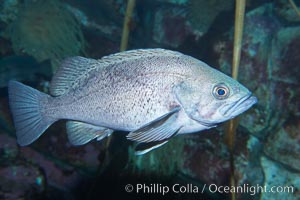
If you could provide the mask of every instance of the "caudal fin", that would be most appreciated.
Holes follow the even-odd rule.
[[[8,85],[9,101],[10,107],[13,117],[13,119],[16,131],[17,139],[18,143],[22,146],[28,145],[37,139],[50,125],[56,121],[52,118],[50,118],[41,113],[41,100],[47,98],[48,95],[30,87],[16,81],[10,81]]]

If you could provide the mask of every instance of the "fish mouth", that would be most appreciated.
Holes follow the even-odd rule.
[[[229,117],[229,116],[232,118],[244,112],[254,105],[256,102],[257,104],[257,98],[250,93],[251,94],[248,94],[243,97],[236,102],[232,104],[226,105],[220,111],[224,116]]]

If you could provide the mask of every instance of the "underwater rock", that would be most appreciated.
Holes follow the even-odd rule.
[[[155,10],[153,26],[153,35],[152,37],[154,41],[161,45],[170,46],[168,47],[177,48],[181,45],[190,37],[197,41],[201,37],[206,34],[208,30],[211,26],[218,15],[224,11],[228,11],[233,9],[233,5],[234,1],[231,0],[227,1],[213,0],[215,1],[190,0],[186,2],[180,1],[163,2],[161,6],[157,7]]]
[[[51,1],[41,0],[29,0],[24,2],[21,8],[17,19],[11,24],[7,30],[7,35],[11,40],[13,48],[16,54],[20,55],[27,54],[32,56],[39,62],[50,59],[54,70],[62,59],[69,56],[80,55],[84,50],[84,40],[79,23],[75,19],[73,15],[68,11],[60,1],[56,0]]]
[[[13,54],[13,50],[11,46],[11,44],[9,40],[2,37],[0,37],[0,57],[5,57],[5,56]],[[1,25],[0,28],[1,30]],[[1,31],[0,34],[1,36]]]
[[[195,179],[208,184],[225,185],[229,184],[230,171],[229,167],[229,155],[225,143],[223,142],[223,138],[221,134],[215,130],[211,130],[202,132],[201,135],[186,135],[189,139],[186,143],[185,149],[184,164],[183,173]]]
[[[77,186],[78,182],[84,180],[83,175],[78,172],[72,165],[64,163],[61,161],[56,162],[47,156],[43,155],[29,147],[23,148],[19,148],[14,138],[6,134],[0,133],[0,174],[1,178],[0,183],[0,199],[20,199],[18,198],[34,199],[45,196],[53,195],[57,196],[57,194],[62,192],[66,195],[72,189]],[[48,193],[45,193],[46,189]]]
[[[184,5],[188,3],[190,1],[188,0],[156,0],[157,2],[162,3],[168,3],[176,5]]]
[[[3,133],[14,134],[14,129],[10,113],[9,106],[7,99],[7,98],[1,96],[0,99],[0,133]]]
[[[300,57],[294,54],[285,54],[288,50],[286,44],[289,44],[293,36],[282,39],[282,27],[278,19],[274,16],[272,4],[265,4],[247,13],[245,19],[245,28],[242,47],[240,68],[239,69],[239,80],[250,88],[258,98],[258,104],[245,115],[241,119],[240,124],[244,127],[251,133],[261,138],[265,138],[284,123],[289,112],[295,109],[292,102],[295,97],[295,84],[290,81],[298,77],[297,73],[290,73],[282,63],[282,61],[291,59],[295,61]],[[231,51],[224,51],[224,49],[232,49],[232,34],[228,41],[224,40],[215,44],[214,50],[219,53],[219,65],[222,70],[229,74],[231,69],[230,63],[232,59],[232,55]],[[280,72],[280,76],[285,78],[284,80],[276,78],[277,72]]]
[[[48,159],[40,153],[28,147],[25,147],[20,149],[20,156],[23,157],[26,162],[39,168],[44,174],[44,178],[47,183],[48,184],[54,186],[58,186],[65,189],[65,190],[69,190],[75,187],[82,178],[78,171],[75,167],[72,166],[72,163],[65,162],[57,160],[59,158],[55,158],[55,160]]]
[[[265,181],[263,185],[266,189],[266,191],[262,192],[261,193],[261,200],[278,199],[283,199],[296,200],[300,198],[300,173],[292,172],[287,170],[281,165],[263,156],[262,158],[261,156],[261,164],[264,171],[264,173]]]
[[[300,127],[300,119],[296,119],[298,120],[292,120],[279,130],[269,136],[264,146],[264,150],[265,154],[276,161],[281,163],[291,168],[300,172],[300,137],[299,133]]]
[[[208,30],[214,21],[215,19],[221,12],[226,11],[233,10],[234,1],[232,0],[223,1],[221,0],[214,0],[210,1],[204,0],[191,0],[187,3],[188,21],[195,35],[199,36],[200,37],[204,35]]]
[[[271,76],[271,79],[275,81],[284,83],[294,85],[300,84],[300,72],[295,64],[300,62],[300,26],[296,27],[289,27],[281,29],[278,32],[272,42],[272,56],[271,61],[273,64],[273,68]]]
[[[263,171],[260,163],[261,151],[263,144],[262,142],[253,136],[252,136],[240,129],[238,129],[237,134],[235,148],[234,159],[235,175],[236,185],[243,187],[246,185],[250,186],[259,185],[263,185],[264,180]],[[237,194],[236,193],[237,199],[259,199],[259,194],[257,193],[254,194],[249,191],[245,191]]]
[[[97,24],[102,26],[106,25],[110,25],[114,24],[119,26],[119,24],[121,28],[123,24],[124,15],[126,10],[126,1],[112,0],[99,0],[101,1],[87,0],[83,1],[79,0],[65,0],[62,2],[66,3],[67,8],[77,17],[78,17],[84,26],[89,26],[93,24]]]
[[[300,82],[300,72],[298,68],[296,63],[300,63],[300,26],[295,27],[289,27],[281,29],[273,40],[272,43],[272,56],[270,61],[272,64],[272,70],[270,74],[270,79],[278,84],[274,89],[274,93],[278,101],[283,105],[280,107],[283,111],[287,112],[292,115],[296,116],[300,116],[300,105],[299,107],[300,99],[300,90],[299,86]]]
[[[281,26],[277,19],[272,15],[272,4],[266,4],[248,13],[247,14],[245,20],[245,30],[244,34],[240,68],[239,79],[240,81],[248,84],[250,88],[253,88],[254,93],[258,95],[259,101],[256,108],[252,110],[249,114],[242,118],[241,125],[247,128],[250,132],[255,134],[260,137],[264,137],[273,130],[278,127],[283,123],[283,116],[287,114],[274,108],[282,107],[286,104],[283,102],[279,102],[274,97],[275,88],[279,85],[271,79],[270,75],[273,71],[273,63],[269,61],[272,57],[272,49],[273,51],[272,40]]]
[[[157,9],[157,10],[154,17],[154,21],[153,40],[158,43],[164,45],[169,46],[174,48],[179,46],[183,43],[186,38],[187,34],[192,34],[191,30],[187,24],[186,21],[186,14],[183,9],[183,8],[166,6],[162,6]]]
[[[136,156],[133,148],[129,148],[129,159],[127,168],[133,173],[138,176],[141,175],[154,175],[164,177],[169,177],[173,176],[182,168],[184,160],[184,148],[185,142],[184,137],[180,136],[172,139],[165,145],[142,156]]]
[[[282,18],[289,22],[300,22],[300,17],[292,6],[289,0],[277,0],[279,1],[274,1],[275,5],[275,7],[274,9],[276,14]],[[298,1],[294,0],[294,2],[296,5],[297,6],[298,4],[298,9],[300,9]]]
[[[9,166],[4,168],[0,168],[0,177],[1,175],[0,183],[0,187],[1,189],[0,194],[0,198],[3,199],[21,199],[29,195],[27,194],[30,193],[36,193],[41,194],[44,190],[43,185],[39,183],[41,182],[43,178],[42,174],[37,167],[31,166],[19,165],[15,165],[13,166]]]
[[[121,6],[116,3],[118,2],[112,1],[89,1],[83,2],[81,1],[67,0],[65,5],[66,7],[86,29],[93,31],[93,35],[94,34],[98,36],[100,35],[103,37],[110,38],[110,40],[121,40],[123,18],[119,10]],[[97,45],[102,47],[106,44],[98,43],[88,43],[90,45]]]
[[[15,20],[17,17],[19,10],[20,5],[20,1],[18,0],[2,0],[0,3],[0,21],[7,24]]]
[[[98,29],[90,28],[86,28],[85,30],[84,28],[84,32],[86,43],[88,44],[85,51],[88,56],[92,58],[98,59],[104,56],[112,54],[119,51],[120,45],[114,41],[109,39],[108,35],[110,35],[110,37],[114,37],[116,35],[120,35],[120,34],[113,32],[104,36],[103,35],[102,33],[99,33]],[[100,45],[97,44],[102,44]]]
[[[188,136],[190,140],[186,139],[184,162],[184,166],[182,169],[183,173],[197,180],[206,184],[229,185],[230,181],[230,159],[228,150],[224,141],[224,135],[219,131],[212,130],[204,132],[200,135]],[[237,132],[236,144],[234,156],[235,164],[235,176],[237,185],[250,184],[262,184],[263,180],[262,171],[259,160],[260,155],[260,151],[259,151],[261,144],[258,140],[239,130]],[[239,198],[245,197],[242,194]]]
[[[16,159],[17,156],[19,152],[19,150],[15,139],[11,137],[6,134],[1,132],[0,135],[0,160],[1,165],[3,165],[10,162],[12,160]]]
[[[41,80],[50,80],[51,72],[51,66],[49,62],[45,61],[42,63],[37,63],[35,59],[33,57],[29,56],[7,56],[9,57],[4,57],[0,59],[0,88],[7,87],[9,80],[15,80],[29,82],[37,82]]]

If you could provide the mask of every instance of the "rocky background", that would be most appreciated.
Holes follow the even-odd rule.
[[[189,183],[200,188],[205,184],[228,185],[230,176],[229,153],[224,142],[224,127],[189,135],[176,137],[161,148],[138,158],[133,155],[133,144],[125,140],[126,133],[119,132],[101,142],[92,142],[81,147],[73,147],[68,143],[65,128],[65,122],[61,121],[51,126],[41,138],[28,147],[18,147],[16,141],[7,99],[7,80],[16,79],[45,92],[48,91],[50,78],[63,58],[76,55],[97,58],[119,51],[126,1],[120,0],[64,0],[1,0],[0,6],[0,199],[100,199],[108,196],[112,199],[121,197],[131,199],[152,198],[192,199],[196,198],[215,199],[230,199],[230,193],[211,193],[205,189],[204,194],[188,192],[164,196],[152,194],[148,195],[125,193],[124,186],[129,183],[158,183],[171,186],[176,183],[186,187]],[[251,90],[259,100],[258,104],[241,116],[240,124],[237,131],[235,154],[236,181],[239,185],[282,186],[279,192],[237,193],[237,199],[300,199],[300,17],[288,0],[247,0],[239,80]],[[160,47],[179,51],[191,55],[228,74],[231,72],[234,14],[234,1],[207,0],[141,0],[137,2],[130,26],[131,30],[129,44],[129,49]],[[283,191],[283,186],[293,186],[293,192]]]

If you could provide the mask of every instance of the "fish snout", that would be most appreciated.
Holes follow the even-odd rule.
[[[248,94],[244,96],[238,100],[232,103],[226,104],[220,109],[220,113],[224,116],[227,117],[232,118],[244,112],[254,105],[258,101],[256,97],[251,94],[253,93],[248,93]]]

